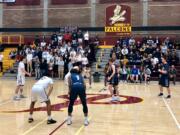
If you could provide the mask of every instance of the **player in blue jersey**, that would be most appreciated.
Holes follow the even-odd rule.
[[[71,125],[72,123],[72,117],[73,107],[74,103],[78,96],[80,97],[81,102],[83,106],[83,110],[85,118],[84,123],[85,127],[86,126],[89,124],[88,117],[88,109],[86,101],[86,86],[83,78],[81,74],[80,69],[78,66],[76,66],[71,69],[70,74],[68,78],[69,94],[69,101],[68,112],[67,125]]]

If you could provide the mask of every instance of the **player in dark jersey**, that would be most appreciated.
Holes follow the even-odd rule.
[[[88,118],[88,109],[86,101],[86,86],[83,78],[80,72],[80,70],[78,66],[76,66],[71,69],[70,74],[71,74],[68,79],[69,91],[69,99],[68,114],[67,125],[71,125],[72,123],[72,115],[73,107],[74,103],[78,96],[80,97],[81,102],[83,106],[83,110],[85,118],[84,123],[84,124],[86,127],[89,123],[87,116]]]
[[[159,70],[160,75],[159,82],[160,88],[160,92],[158,96],[163,96],[163,87],[166,87],[168,92],[168,94],[167,98],[171,98],[171,92],[169,86],[169,66],[167,62],[165,57],[160,58],[162,59],[162,65],[160,69]]]
[[[120,100],[119,97],[118,85],[119,81],[119,74],[118,67],[114,64],[114,60],[112,59],[110,59],[109,62],[109,67],[107,73],[108,79],[107,77],[108,83],[108,88],[112,96],[111,102],[112,101],[118,101]]]

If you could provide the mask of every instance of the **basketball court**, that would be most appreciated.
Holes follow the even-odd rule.
[[[153,82],[149,85],[141,84],[135,84],[119,83],[120,97],[120,102],[114,103],[110,102],[110,96],[108,91],[100,91],[103,87],[103,82],[93,84],[91,89],[87,89],[87,98],[89,110],[89,116],[90,124],[86,127],[84,127],[83,122],[84,119],[81,104],[77,101],[75,104],[73,114],[73,122],[71,126],[67,126],[66,122],[67,114],[67,107],[68,103],[67,96],[67,89],[63,81],[55,80],[54,90],[50,98],[52,105],[52,115],[55,120],[57,120],[57,123],[52,125],[47,125],[46,123],[47,117],[45,108],[45,104],[38,103],[35,107],[38,110],[34,112],[34,122],[30,124],[28,120],[30,100],[30,94],[31,88],[34,82],[34,79],[28,79],[24,88],[24,94],[28,97],[19,101],[13,101],[12,98],[16,84],[16,80],[1,80],[0,83],[1,86],[0,91],[0,120],[1,118],[0,126],[0,130],[2,135],[68,135],[121,135],[119,134],[128,135],[179,135],[180,131],[180,104],[179,100],[180,90],[179,92],[180,86],[179,84],[175,85],[177,86],[171,85],[172,93],[172,98],[170,99],[160,98],[156,96],[159,92],[159,88],[157,82]],[[165,96],[167,91],[164,91]]]

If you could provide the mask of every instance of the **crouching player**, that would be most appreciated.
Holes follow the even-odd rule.
[[[29,120],[28,118],[29,123],[33,122],[34,120],[32,116],[33,114],[34,106],[38,98],[39,97],[41,101],[41,102],[45,102],[47,106],[47,113],[48,117],[47,124],[52,124],[56,123],[56,121],[52,119],[51,114],[51,103],[49,97],[52,92],[53,88],[53,80],[51,78],[44,76],[34,84],[32,88],[31,97],[30,111]],[[46,93],[46,90],[48,87],[49,89],[48,93]]]

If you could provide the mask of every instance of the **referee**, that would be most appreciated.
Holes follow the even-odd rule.
[[[166,87],[168,92],[168,96],[165,98],[171,98],[171,91],[169,87],[169,65],[168,64],[165,56],[164,56],[160,59],[162,59],[162,65],[160,69],[159,70],[160,76],[159,80],[160,92],[158,96],[163,96],[163,87]]]
[[[86,127],[89,123],[88,118],[88,109],[86,101],[86,86],[82,76],[80,72],[80,68],[77,66],[76,66],[71,69],[70,74],[68,78],[69,94],[68,92],[69,96],[69,98],[70,102],[69,100],[68,112],[67,125],[71,125],[72,123],[72,117],[73,107],[74,103],[78,96],[80,97],[81,102],[83,106],[83,110],[85,118],[84,120],[84,124]]]

